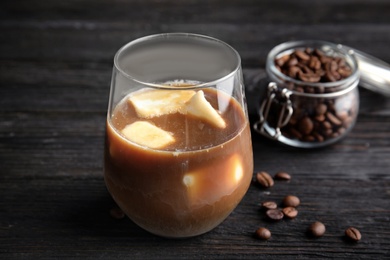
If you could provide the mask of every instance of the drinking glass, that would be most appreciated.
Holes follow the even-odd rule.
[[[253,159],[251,139],[242,74],[240,56],[232,47],[222,41],[206,36],[182,33],[169,33],[144,37],[133,41],[122,47],[115,55],[107,116],[104,173],[105,182],[109,192],[117,204],[132,221],[144,229],[159,236],[175,238],[191,237],[210,231],[226,219],[245,195],[251,181],[253,172]]]

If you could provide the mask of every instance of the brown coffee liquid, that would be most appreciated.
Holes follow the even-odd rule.
[[[135,110],[131,103],[127,102],[128,96],[121,101],[114,110],[111,118],[107,122],[107,133],[105,151],[105,180],[109,191],[118,205],[130,219],[149,232],[166,237],[187,237],[205,233],[220,224],[231,212],[235,208],[247,191],[252,177],[253,167],[253,159],[249,123],[241,107],[236,100],[223,93],[210,89],[203,89],[206,98],[215,109],[219,109],[227,126],[223,129],[217,128],[193,116],[177,113],[150,118],[146,120],[160,128],[173,134],[175,142],[161,149],[150,149],[127,140],[120,132],[126,125],[143,119],[138,118]]]

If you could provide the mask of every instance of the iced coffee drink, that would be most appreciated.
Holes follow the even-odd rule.
[[[107,187],[114,200],[130,219],[138,225],[151,233],[166,237],[188,237],[198,235],[209,231],[218,225],[233,211],[245,194],[251,181],[253,169],[253,159],[249,124],[240,80],[234,79],[234,72],[229,83],[214,82],[210,84],[200,81],[183,79],[145,84],[130,91],[115,103],[111,101],[107,121],[104,176]]]

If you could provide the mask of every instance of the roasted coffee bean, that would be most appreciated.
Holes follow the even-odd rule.
[[[328,129],[324,128],[322,132],[323,135],[327,138],[331,137],[333,133],[333,130],[332,129]]]
[[[284,215],[284,214],[281,210],[277,209],[270,209],[266,211],[266,214],[269,219],[272,220],[276,221],[279,220],[283,219]]]
[[[351,69],[347,67],[341,67],[343,68],[339,68],[337,71],[343,79],[344,78],[345,78],[351,75]]]
[[[337,130],[339,132],[336,132],[340,135],[345,134],[343,133],[347,130],[346,129],[342,127]]]
[[[327,82],[333,82],[337,81],[337,75],[336,75],[331,71],[326,71],[325,76],[324,74],[324,78],[325,78]]]
[[[302,139],[303,135],[297,130],[295,128],[291,128],[289,131],[289,132],[294,138],[298,139]]]
[[[332,124],[330,122],[326,121],[325,120],[322,124],[322,128],[325,129],[331,129],[332,128]]]
[[[296,66],[292,66],[289,70],[288,72],[288,76],[294,78],[296,78],[297,77],[300,72],[301,74],[301,70],[300,68]]]
[[[323,103],[321,103],[317,105],[315,111],[316,109],[316,114],[319,115],[324,115],[327,111],[327,105]]]
[[[304,141],[308,142],[312,142],[316,140],[314,136],[308,135],[304,137],[303,140]]]
[[[310,225],[309,230],[308,230],[310,234],[311,235],[315,237],[320,237],[324,235],[326,230],[325,225],[322,223],[318,221],[316,221]]]
[[[305,51],[300,50],[296,50],[294,53],[298,58],[302,60],[307,61],[311,58],[310,57],[306,52],[305,54]]]
[[[315,93],[320,94],[326,93],[325,92],[325,88],[322,86],[316,86],[315,91]],[[315,73],[322,77],[324,72],[321,70],[319,71],[318,71]]]
[[[281,58],[276,59],[275,64],[276,62],[277,66],[282,67],[284,66],[286,62],[290,59],[290,55],[284,55],[280,57]]]
[[[267,228],[261,227],[257,229],[255,233],[256,237],[263,240],[267,240],[271,237],[271,233]]]
[[[276,209],[277,207],[277,203],[273,201],[266,201],[264,202],[260,205],[264,208],[268,210],[271,209]]]
[[[291,179],[291,175],[285,172],[277,172],[279,173],[275,174],[274,178],[280,180],[289,180]]]
[[[288,66],[290,67],[294,66],[298,64],[298,59],[294,57],[290,57],[290,58],[287,63]]]
[[[314,56],[311,56],[310,58],[309,67],[316,70],[320,70],[321,66],[321,63],[318,57]],[[323,73],[318,73],[321,74]]]
[[[335,71],[338,69],[338,65],[336,61],[337,60],[333,60],[331,61],[326,64],[326,70],[334,72]]]
[[[324,141],[324,137],[318,133],[314,132],[313,135],[318,142],[323,142]]]
[[[343,120],[347,120],[348,116],[348,112],[346,111],[337,111],[337,114],[336,115],[339,119],[345,121]]]
[[[339,126],[342,124],[342,121],[336,117],[336,116],[329,112],[327,112],[326,115],[326,117],[329,121],[330,122],[334,125]]]
[[[353,227],[350,227],[346,229],[345,232],[346,237],[350,239],[351,240],[355,241],[359,241],[361,238],[362,237],[360,231],[357,229]]]
[[[305,73],[302,72],[298,73],[298,78],[303,81],[308,82],[310,82],[315,83],[320,81],[321,78],[322,77],[312,73]],[[309,93],[314,93],[314,90],[311,89]],[[308,92],[307,90],[306,92]]]
[[[305,117],[301,119],[298,124],[299,131],[304,135],[310,134],[313,129],[313,125],[314,126],[312,121],[309,117]]]
[[[274,185],[274,181],[272,177],[266,172],[262,171],[263,172],[258,172],[256,175],[256,179],[259,184],[263,187],[268,188],[273,186]]]
[[[314,117],[315,120],[319,122],[323,122],[325,120],[325,116],[323,115],[318,115]]]
[[[282,202],[285,207],[296,207],[300,205],[300,199],[298,197],[291,195],[286,196],[283,200],[283,202]]]
[[[298,214],[298,210],[294,207],[286,207],[282,209],[282,211],[285,217],[290,218],[290,219],[295,218]]]

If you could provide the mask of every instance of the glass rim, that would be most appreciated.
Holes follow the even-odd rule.
[[[177,89],[177,87],[168,85],[163,85],[160,83],[156,83],[140,80],[126,72],[120,67],[119,62],[119,58],[122,53],[126,50],[130,48],[134,45],[139,43],[157,39],[170,39],[175,38],[186,39],[196,39],[198,38],[219,44],[229,50],[233,53],[236,59],[236,64],[230,72],[225,75],[214,80],[191,85],[187,86],[181,86],[180,89],[191,89],[202,88],[206,87],[213,86],[231,77],[238,72],[241,68],[241,58],[237,50],[236,50],[230,45],[223,41],[213,37],[199,34],[191,33],[186,33],[177,32],[173,33],[166,33],[154,34],[146,36],[141,37],[131,41],[122,46],[116,53],[114,57],[114,66],[117,71],[127,78],[133,81],[138,83],[152,88],[163,89]]]

